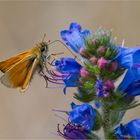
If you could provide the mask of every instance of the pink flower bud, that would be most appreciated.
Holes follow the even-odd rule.
[[[118,63],[116,62],[112,62],[111,64],[110,71],[115,72],[118,68]]]
[[[106,89],[111,90],[115,88],[113,87],[115,87],[113,82],[109,80],[108,80],[103,84],[108,88]]]
[[[89,59],[89,60],[91,63],[95,65],[97,62],[97,58],[94,56]]]
[[[100,46],[97,50],[97,52],[99,56],[103,56],[105,53],[105,47],[104,46]]]
[[[88,57],[87,53],[87,49],[85,48],[81,48],[79,52],[81,56],[85,57],[86,59]]]
[[[84,68],[83,67],[80,71],[81,77],[85,77],[89,74],[87,70]]]
[[[101,57],[98,61],[97,64],[100,69],[105,69],[108,63],[109,62],[105,59],[103,58],[105,57]]]

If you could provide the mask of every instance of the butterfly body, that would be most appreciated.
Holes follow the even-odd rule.
[[[10,58],[4,61],[0,62],[0,69],[4,74],[0,79],[1,83],[8,87],[13,88],[19,88],[21,92],[25,90],[29,84],[35,71],[36,71],[38,67],[41,69],[43,68],[49,58],[50,55],[48,55],[48,45],[46,42],[43,42],[36,44],[36,46],[30,50],[26,52],[20,54],[16,56]]]

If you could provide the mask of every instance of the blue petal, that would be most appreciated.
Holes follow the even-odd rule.
[[[66,96],[66,91],[68,87],[77,87],[78,83],[79,83],[79,79],[80,75],[79,73],[71,73],[73,74],[68,74],[68,75],[67,77],[64,73],[64,78],[62,75],[62,78],[65,84],[65,86],[63,90],[63,91]]]
[[[80,75],[78,74],[80,73],[73,73],[75,74],[71,74],[67,77],[63,77],[63,80],[67,88],[68,87],[76,87],[78,84]]]
[[[81,33],[83,38],[86,39],[90,39],[90,31],[86,29],[87,30],[85,30]]]
[[[118,90],[123,91],[121,92],[125,92],[127,93],[127,97],[133,97],[139,95],[140,95],[140,49],[139,47],[133,48],[120,48],[122,47],[119,48],[120,52],[117,58],[116,59],[120,64],[123,67],[127,69],[128,69],[128,70],[123,80],[120,84],[118,88]]]
[[[71,58],[60,58],[60,59],[55,61],[55,64],[56,68],[58,71],[64,73],[62,72],[73,73],[79,73],[81,68],[81,66],[75,59]]]
[[[94,103],[97,109],[98,108],[99,109],[102,105],[100,102],[95,100]]]
[[[122,123],[117,129],[116,127],[115,132],[116,136],[120,139],[118,140],[124,140],[124,138],[128,138],[128,136],[131,136],[131,138],[136,138],[134,139],[139,140],[140,136],[140,119],[136,119],[129,122],[129,123],[123,126]]]
[[[73,101],[71,104],[71,108],[73,109],[77,107],[77,106]]]
[[[81,25],[77,23],[71,23],[70,26],[69,30],[74,31],[72,30],[76,30],[80,32],[82,29]]]
[[[65,84],[65,87],[63,89],[64,94],[66,95],[66,91],[68,87],[77,87],[78,83],[79,83],[79,79],[80,75],[78,74],[72,74],[68,77],[64,77],[66,76],[62,77]]]
[[[84,41],[84,40],[88,38],[90,34],[89,30],[85,30],[82,32],[81,33],[82,27],[77,23],[71,23],[69,30],[64,30],[60,32],[60,34],[63,40],[65,41],[66,45],[70,46],[74,52],[79,53],[80,48],[84,47],[85,46]]]
[[[77,30],[71,31],[70,31],[65,30],[61,32],[61,36],[64,41],[65,41],[66,45],[70,46],[74,52],[75,51],[77,54],[79,52],[80,48],[84,47],[84,41],[80,34]]]
[[[115,135],[117,136],[118,140],[126,140],[126,137],[128,133],[127,132],[125,127],[121,124],[120,123],[120,127],[119,125],[115,130]]]
[[[132,67],[132,69],[129,69],[126,74],[123,80],[120,84],[117,90],[119,90],[119,91],[127,93],[127,95],[125,96],[129,97],[133,97],[139,95],[140,95],[140,69],[137,69]]]
[[[140,48],[139,47],[133,48],[126,48],[118,47],[120,52],[117,58],[116,59],[120,64],[122,67],[126,68],[130,68],[131,67],[136,63],[140,63],[140,58],[139,60],[140,52]]]
[[[71,123],[75,123],[79,125],[81,125],[86,129],[84,130],[91,131],[93,128],[94,124],[94,120],[96,113],[91,105],[87,104],[81,104],[83,105],[75,106],[71,112],[70,113],[69,120]]]
[[[140,119],[137,119],[133,120],[126,125],[125,126],[126,130],[130,136],[131,136],[138,140],[140,137]]]

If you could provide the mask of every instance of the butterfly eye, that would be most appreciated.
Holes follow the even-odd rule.
[[[42,47],[41,50],[41,52],[44,52],[45,51],[45,47]]]

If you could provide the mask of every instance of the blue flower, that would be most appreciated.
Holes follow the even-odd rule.
[[[115,134],[119,140],[125,140],[129,137],[127,132],[125,128],[121,123],[120,126],[115,129]]]
[[[94,103],[95,107],[99,109],[102,105],[100,101],[94,100]]]
[[[71,58],[60,58],[60,59],[55,61],[55,65],[57,70],[62,73],[79,73],[81,68],[81,66],[75,59]]]
[[[119,53],[117,57],[116,58],[116,59],[122,67],[126,68],[127,69],[128,69],[135,65],[139,65],[140,67],[140,61],[139,57],[140,53],[140,47],[133,48],[121,47],[117,46],[119,51]]]
[[[115,131],[116,136],[122,140],[121,138],[129,137],[129,136],[136,139],[137,140],[140,138],[140,119],[137,119],[133,120],[127,124],[123,126],[122,123]]]
[[[96,113],[93,107],[90,105],[86,103],[81,105],[77,105],[73,103],[72,104],[72,111],[70,111],[69,118],[69,122],[72,123],[82,126],[83,126],[84,129],[88,131],[91,131],[93,129],[95,116],[96,116]]]
[[[139,95],[140,95],[140,49],[139,47],[135,48],[121,48],[120,46],[120,52],[117,58],[116,59],[122,67],[127,68],[125,69],[129,69],[128,70],[123,80],[120,84],[118,88],[118,90],[122,91],[123,92],[127,93],[127,97],[133,97]]]
[[[77,86],[79,82],[80,72],[81,67],[82,67],[75,59],[71,58],[62,58],[60,59],[55,61],[56,70],[60,72],[62,75],[62,80],[64,81],[65,85],[63,92],[64,90],[64,94],[66,94],[66,88],[69,87],[75,87]]]
[[[88,134],[88,132],[84,130],[84,129],[79,126],[77,126],[73,124],[68,123],[64,128],[63,130],[63,134],[59,129],[59,124],[58,127],[58,131],[59,135],[63,136],[64,138],[68,140],[73,139],[74,140],[81,139],[88,140],[89,139]]]
[[[89,30],[84,30],[82,33],[81,29],[82,31],[82,27],[77,23],[71,23],[69,29],[70,30],[65,30],[61,31],[60,36],[61,34],[62,39],[65,41],[66,45],[70,46],[73,51],[77,53],[79,53],[80,48],[84,47],[85,45],[84,40],[88,38],[89,38],[90,32]]]
[[[134,97],[140,95],[140,70],[132,67],[133,68],[129,69],[125,75],[124,79],[123,80],[120,84],[118,88],[116,89],[122,92],[126,93],[126,97]]]
[[[96,95],[99,97],[108,97],[109,96],[109,92],[107,86],[105,85],[104,84],[102,80],[97,80],[96,82],[96,86],[95,84],[97,90]]]

